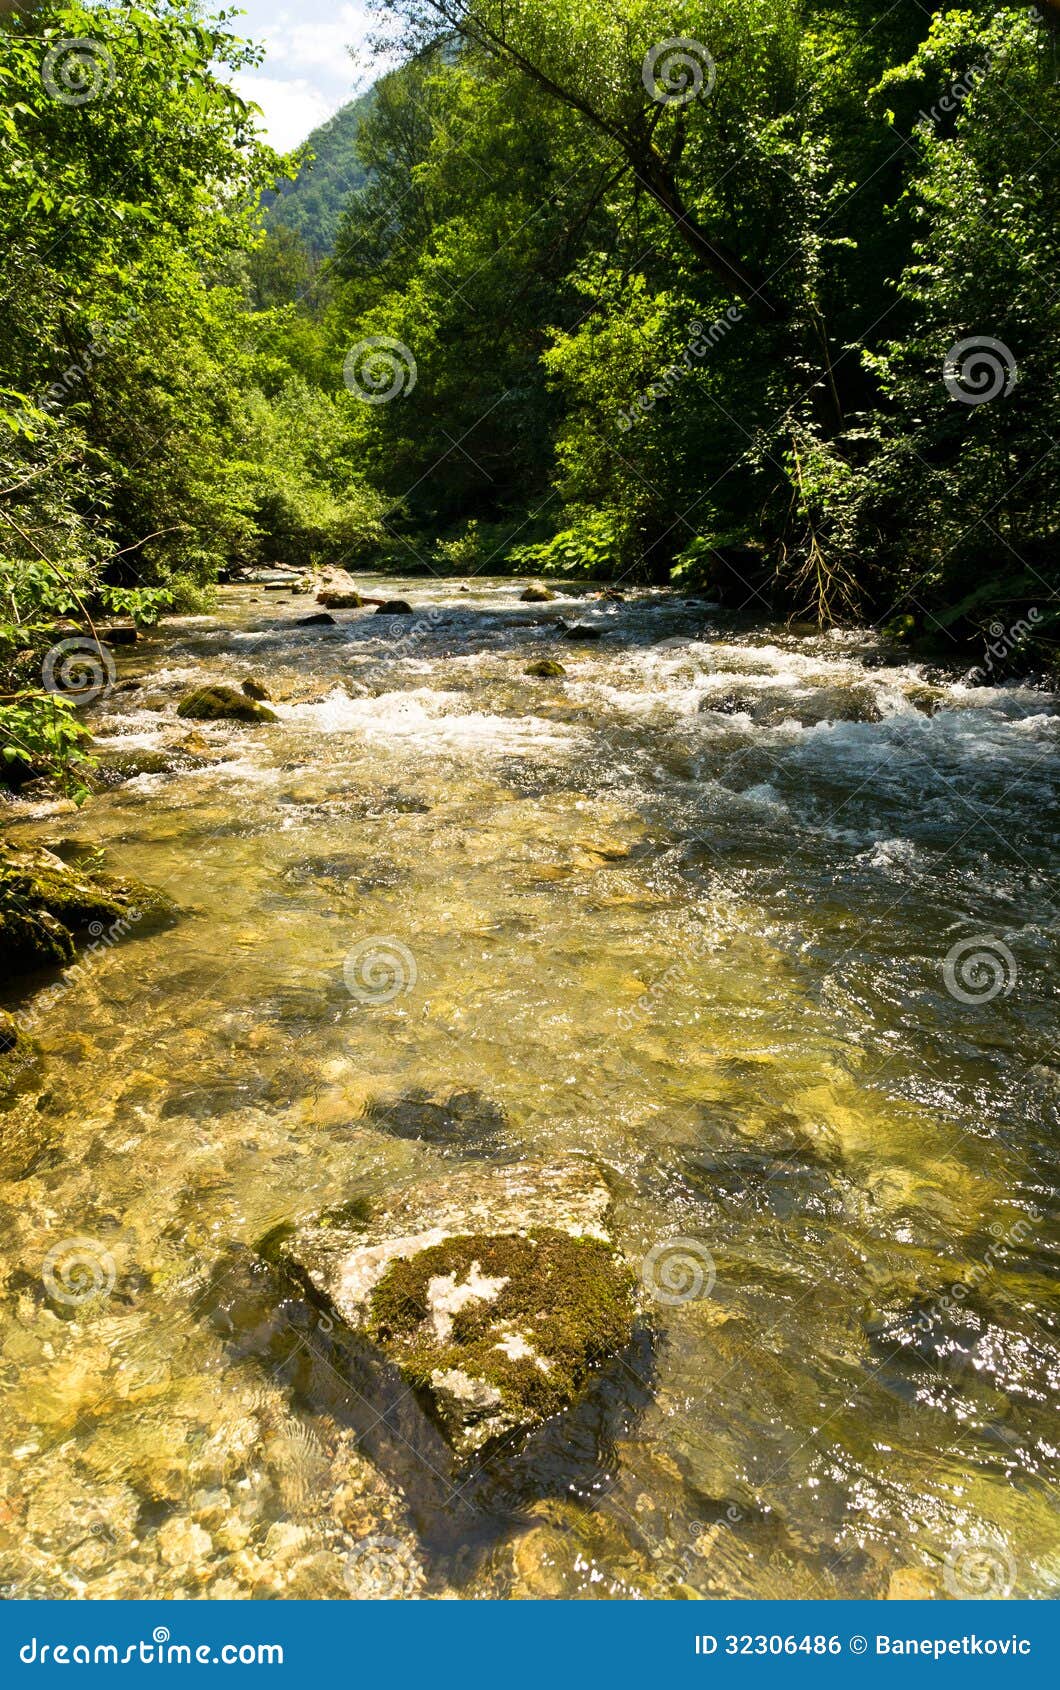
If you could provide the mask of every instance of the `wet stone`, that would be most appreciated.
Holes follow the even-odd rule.
[[[178,706],[177,715],[183,719],[210,721],[233,720],[249,726],[277,721],[275,713],[266,706],[227,685],[218,684],[199,689],[186,696]]]
[[[499,1154],[511,1140],[512,1129],[504,1113],[477,1091],[471,1090],[455,1094],[444,1100],[434,1099],[424,1090],[410,1090],[397,1099],[375,1099],[368,1105],[364,1117],[366,1123],[396,1138],[422,1142],[440,1148],[444,1154],[490,1157]]]
[[[18,847],[0,840],[0,947],[13,974],[74,962],[81,935],[95,941],[113,943],[136,932],[150,931],[176,917],[175,905],[162,894],[134,881],[94,874],[69,866],[48,850],[38,847]]]
[[[338,1211],[273,1242],[268,1248],[381,1363],[409,1384],[458,1458],[467,1458],[500,1437],[523,1434],[574,1405],[598,1369],[632,1341],[635,1281],[605,1231],[610,1195],[601,1178],[586,1164],[570,1163],[555,1168],[534,1163],[490,1172],[479,1168],[404,1193],[386,1207]]]

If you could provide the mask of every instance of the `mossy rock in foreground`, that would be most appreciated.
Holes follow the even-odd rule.
[[[628,1344],[632,1333],[633,1280],[607,1243],[546,1228],[528,1236],[483,1234],[455,1237],[391,1266],[371,1296],[366,1333],[399,1367],[413,1385],[432,1394],[444,1429],[456,1440],[479,1442],[474,1422],[493,1435],[507,1426],[545,1420],[571,1406],[594,1369]]]
[[[264,704],[227,685],[218,684],[199,689],[185,697],[178,706],[177,715],[183,719],[210,721],[233,720],[248,726],[278,721],[276,714]]]
[[[165,895],[133,880],[93,874],[68,865],[48,850],[33,846],[20,848],[0,840],[0,951],[11,974],[74,963],[81,939],[110,946],[135,932],[148,932],[175,919],[176,907]]]
[[[626,1348],[633,1337],[635,1279],[606,1234],[609,1194],[600,1176],[584,1162],[555,1166],[527,1163],[499,1168],[474,1167],[403,1193],[386,1203],[334,1210],[261,1246],[263,1253],[280,1260],[377,1360],[382,1377],[396,1369],[460,1461],[501,1437],[519,1436],[575,1405],[596,1371]]]

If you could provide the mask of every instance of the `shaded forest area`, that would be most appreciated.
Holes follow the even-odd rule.
[[[0,742],[9,772],[64,762],[81,734],[70,703],[41,686],[41,657],[64,628],[206,607],[216,579],[247,563],[552,574],[698,590],[758,619],[870,620],[926,657],[1055,672],[1060,521],[1060,206],[1057,6],[808,0],[399,0],[380,11],[406,62],[322,132],[317,164],[272,153],[225,75],[258,59],[232,15],[159,0],[132,7],[47,1],[0,16],[0,213],[4,306],[0,361]]]

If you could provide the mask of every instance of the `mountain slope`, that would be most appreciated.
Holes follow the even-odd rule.
[[[266,197],[267,221],[294,230],[314,257],[328,256],[333,249],[340,217],[352,195],[365,185],[366,174],[355,151],[357,132],[376,95],[371,90],[340,109],[335,115],[311,134],[307,144],[313,156],[295,181],[283,184],[277,193]]]

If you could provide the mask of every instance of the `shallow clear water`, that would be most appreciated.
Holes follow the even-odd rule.
[[[15,836],[105,845],[108,866],[166,888],[186,912],[175,929],[104,951],[40,1018],[56,1152],[32,1177],[0,1187],[4,1416],[0,1442],[0,1580],[13,1595],[371,1595],[370,1539],[406,1595],[884,1595],[910,1577],[935,1594],[969,1594],[969,1578],[1030,1596],[1055,1587],[1057,1296],[1050,1202],[1058,1171],[1055,950],[1060,829],[1057,703],[1031,689],[969,690],[884,661],[869,637],[740,633],[707,608],[661,596],[523,606],[515,582],[455,584],[387,582],[418,607],[414,620],[351,613],[334,628],[296,628],[307,599],[229,589],[216,616],[169,625],[128,657],[93,726],[124,749],[185,740],[174,706],[193,682],[261,676],[277,699],[278,727],[197,727],[218,760],[118,786],[75,815],[16,807]],[[339,1378],[307,1360],[293,1311],[264,1322],[249,1249],[276,1223],[442,1171],[456,1158],[571,1155],[597,1160],[616,1191],[615,1236],[632,1263],[679,1242],[666,1301],[647,1273],[645,1340],[573,1435],[478,1501],[431,1497],[429,1475],[379,1462]],[[66,1306],[41,1281],[48,1252],[74,1237],[109,1262],[100,1296]],[[559,640],[560,615],[604,629],[594,645]],[[529,679],[527,661],[558,656],[566,679]]]

